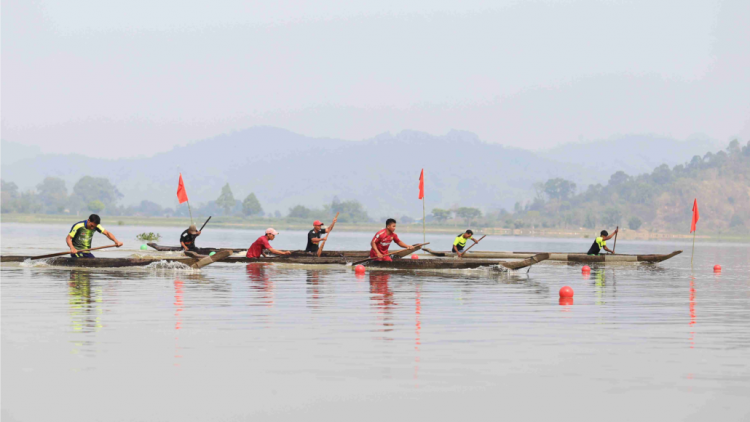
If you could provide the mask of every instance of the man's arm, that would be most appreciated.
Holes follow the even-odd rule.
[[[615,253],[613,251],[609,249],[605,244],[603,247],[603,249],[611,253]]]
[[[619,229],[616,229],[614,232],[603,238],[604,241],[609,240],[615,236],[618,233]]]
[[[311,240],[311,242],[316,245],[325,241],[324,239],[317,237],[313,237],[309,239]],[[323,233],[327,233],[329,229],[327,230],[321,230],[321,234]]]
[[[273,248],[268,248],[268,250],[272,253],[276,255],[291,255],[291,252],[289,251],[283,251],[277,250]]]
[[[66,242],[70,249],[70,252],[74,254],[78,253],[77,249],[73,246],[72,242],[72,238],[69,234],[66,238]]]
[[[382,258],[383,256],[378,249],[376,245],[376,238],[373,238],[372,242],[371,240],[371,249],[375,251],[378,258]]]
[[[103,233],[106,237],[113,241],[118,248],[122,246],[124,244],[123,243],[116,239],[116,237],[110,232],[106,230]]]
[[[414,246],[406,244],[399,239],[396,243],[403,248],[408,249],[410,249]]]
[[[189,249],[184,242],[181,241],[180,243],[184,250],[187,251]]]

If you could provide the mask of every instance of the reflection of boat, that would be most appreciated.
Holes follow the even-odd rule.
[[[377,261],[372,261],[366,264],[367,268],[388,269],[406,269],[410,270],[423,269],[471,269],[483,267],[502,267],[513,270],[525,268],[548,259],[549,254],[541,253],[519,261],[478,260],[478,259],[465,260],[461,259],[416,259],[418,260],[405,259],[395,260],[391,262]]]
[[[636,255],[616,254],[591,255],[560,252],[553,252],[549,253],[549,261],[555,261],[580,262],[582,263],[621,262],[647,262],[651,263],[665,261],[683,252],[681,251],[675,251],[669,254],[640,254]],[[525,259],[540,253],[538,252],[470,252],[463,256],[464,259]],[[441,257],[456,257],[456,253],[435,251],[427,248],[422,249],[434,256]]]
[[[473,259],[469,260],[447,259],[398,259],[389,262],[379,261],[371,261],[365,266],[376,269],[467,269],[483,267],[503,267],[509,269],[515,269],[524,268],[547,259],[549,254],[539,254],[524,260],[508,262],[493,260],[481,260]],[[137,258],[83,258],[55,257],[44,260],[48,265],[59,266],[100,268],[145,266],[160,262],[179,262],[191,266],[200,260],[192,257]],[[284,257],[263,257],[259,258],[231,257],[221,259],[222,263],[278,263],[312,265],[323,265],[327,264],[342,265],[347,264],[347,258],[335,257],[319,257],[306,256],[302,257],[286,256]],[[26,256],[1,256],[0,261],[5,262],[22,262],[32,257]]]
[[[322,253],[322,257],[369,257],[369,251],[324,251]],[[239,253],[246,252],[249,248],[197,248],[195,252],[202,255],[206,255],[212,252],[216,252],[220,250],[230,250],[234,253]],[[183,251],[183,248],[179,246],[164,246],[153,243],[147,243],[148,246],[158,251],[167,251],[178,252]],[[291,251],[293,257],[300,256],[314,256],[309,254],[303,250]]]

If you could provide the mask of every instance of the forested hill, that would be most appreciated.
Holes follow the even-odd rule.
[[[514,214],[498,218],[510,225],[531,225],[551,227],[580,227],[612,229],[617,226],[656,231],[689,232],[693,200],[697,198],[700,211],[699,228],[703,231],[744,234],[750,232],[750,142],[743,146],[735,139],[726,150],[694,157],[690,162],[674,166],[661,165],[649,173],[632,176],[620,171],[613,174],[606,185],[592,185],[584,192],[574,195],[574,185],[563,179],[550,179],[546,183],[537,185],[537,198],[523,206],[517,204]]]

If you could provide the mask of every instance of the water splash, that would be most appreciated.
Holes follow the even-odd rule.
[[[183,263],[174,261],[168,261],[162,260],[155,262],[151,263],[144,267],[145,269],[150,270],[161,270],[184,271],[190,271],[188,272],[200,271]]]
[[[21,267],[31,268],[36,267],[49,267],[48,259],[43,259],[35,260],[27,259],[22,262],[18,265]]]

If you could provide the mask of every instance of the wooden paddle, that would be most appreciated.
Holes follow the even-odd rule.
[[[388,254],[384,256],[392,256],[397,255],[403,253],[407,251],[415,251],[419,249],[423,246],[429,244],[430,242],[425,243],[412,245],[412,248],[407,248],[391,253]],[[373,260],[382,259],[380,258],[369,258],[367,259],[355,262],[351,264],[353,266],[365,263]]]
[[[65,252],[55,253],[51,254],[38,256],[29,257],[28,259],[34,260],[36,259],[40,259],[53,257],[66,255],[72,253],[69,251]],[[104,246],[100,247],[81,250],[78,250],[78,252],[86,252],[114,247],[118,246],[116,245],[107,245],[109,246]]]
[[[469,251],[472,247],[479,243],[486,235],[483,235],[480,239],[473,244],[469,246],[466,250],[460,253],[459,258],[462,258],[463,254],[464,254]]]
[[[206,220],[202,226],[199,231],[202,231],[203,229],[210,220],[211,218],[211,216],[209,216],[207,220]]]
[[[216,262],[223,260],[232,255],[233,252],[230,250],[221,250],[212,255],[206,256],[201,258],[196,262],[191,265],[191,268],[195,269],[199,269]]]
[[[335,225],[336,222],[339,215],[338,211],[337,213],[333,220],[331,225],[326,231],[327,233],[322,243],[324,243],[319,245],[319,250],[318,248],[317,256],[320,257],[323,251],[323,249],[328,238],[330,233]]]
[[[619,226],[617,226],[616,229],[614,243],[612,251],[612,254],[615,254],[616,246],[617,236],[619,232]]]

